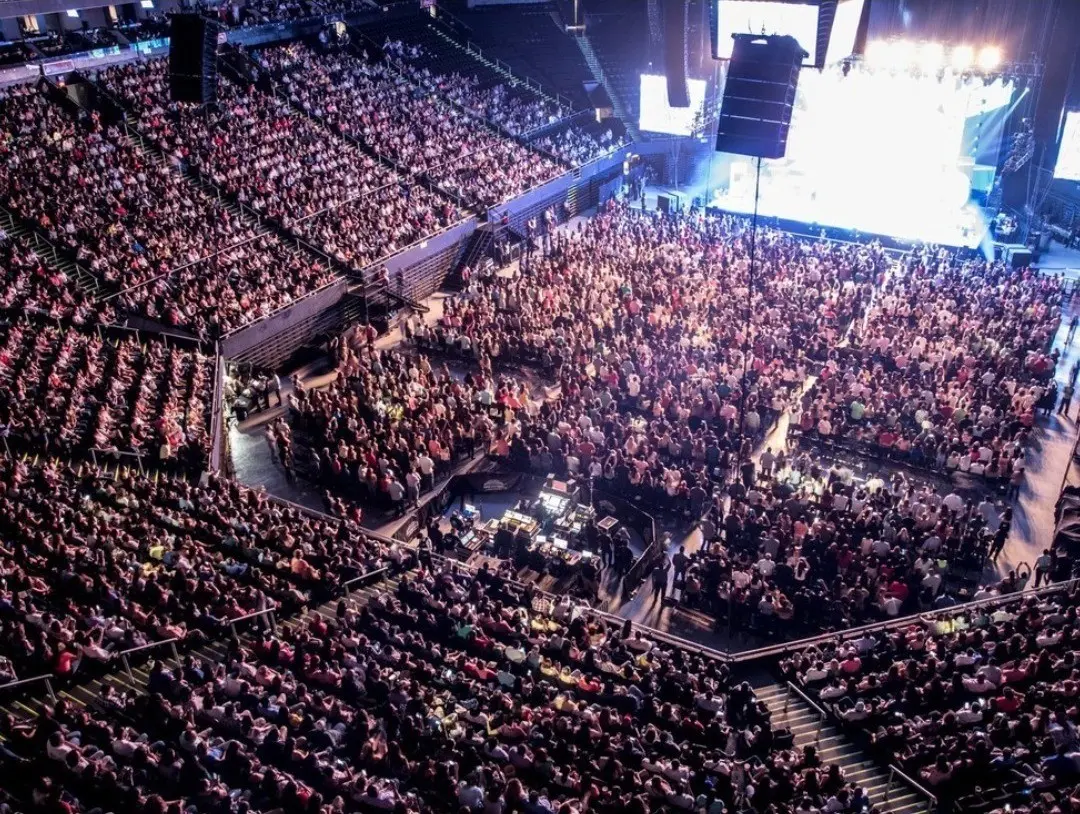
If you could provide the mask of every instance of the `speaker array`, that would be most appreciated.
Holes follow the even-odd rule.
[[[220,25],[198,14],[183,13],[171,16],[169,62],[169,78],[170,96],[173,101],[190,102],[204,104],[215,100],[217,88],[217,50]]]
[[[801,64],[808,56],[795,39],[788,36],[736,35],[725,87],[718,124],[716,150],[724,152],[766,158],[780,158],[785,154],[788,134]]]

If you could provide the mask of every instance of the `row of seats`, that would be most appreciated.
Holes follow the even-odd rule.
[[[64,329],[39,321],[22,321],[0,326],[0,419],[11,434],[38,448],[70,454],[94,450],[130,454],[153,461],[176,461],[204,467],[210,453],[210,429],[216,368],[214,359],[195,351],[172,347],[156,340],[143,342],[134,337],[112,340],[90,333]]]

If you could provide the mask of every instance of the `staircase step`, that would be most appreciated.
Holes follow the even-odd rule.
[[[917,792],[899,784],[890,785],[888,770],[871,761],[859,747],[828,722],[822,723],[821,714],[783,684],[775,684],[755,689],[755,697],[764,703],[771,713],[774,726],[789,728],[793,732],[796,749],[814,744],[823,763],[839,765],[843,769],[846,780],[857,784],[864,789],[875,808],[884,814],[921,814],[926,811],[927,803]]]

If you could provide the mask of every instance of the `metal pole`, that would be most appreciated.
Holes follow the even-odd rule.
[[[745,409],[747,397],[750,353],[752,349],[751,327],[755,278],[756,248],[756,237],[759,209],[759,201],[761,168],[762,158],[757,157],[754,205],[751,227],[750,262],[748,277],[748,289],[745,328],[746,333],[743,344],[744,354],[744,360],[740,399],[738,440],[739,446],[738,461],[741,474],[743,439],[745,420]]]

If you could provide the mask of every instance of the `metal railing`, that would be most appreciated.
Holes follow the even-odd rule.
[[[889,777],[888,784],[886,788],[885,801],[889,800],[894,783],[898,777],[900,782],[905,783],[921,796],[925,798],[927,814],[936,810],[937,806],[938,798],[927,789],[904,772],[895,764],[889,764]]]
[[[906,615],[883,621],[837,631],[819,634],[799,640],[780,643],[727,656],[733,663],[742,663],[769,657],[781,656],[817,645],[832,642],[842,642],[869,633],[874,633],[909,626],[914,622],[935,620],[964,613],[975,609],[993,607],[1032,597],[1062,592],[1074,592],[1080,582],[1077,577],[1036,588],[1031,588],[1019,592],[976,600],[943,609]]]
[[[253,612],[228,620],[228,625],[232,637],[235,641],[239,641],[240,637],[236,629],[236,624],[255,619],[263,619],[266,629],[273,631],[276,630],[277,625],[275,613],[277,609],[273,607]]]
[[[54,703],[57,699],[53,689],[52,682],[55,676],[51,674],[45,674],[29,678],[18,680],[0,685],[0,691],[11,690],[20,687],[26,687],[35,684],[44,684],[47,692],[50,698]]]
[[[164,640],[153,642],[119,652],[117,655],[120,659],[123,665],[125,671],[130,679],[136,680],[131,664],[131,657],[138,653],[145,653],[166,646],[170,648],[171,654],[176,662],[180,660],[178,651],[176,647],[176,642],[181,641],[177,638],[170,638]]]
[[[819,716],[818,725],[815,734],[815,746],[820,745],[821,735],[829,716],[827,711],[821,707],[791,681],[787,681],[786,684],[787,693],[785,697],[785,705],[784,709],[786,714],[790,702],[792,693],[796,694],[805,703]]]

